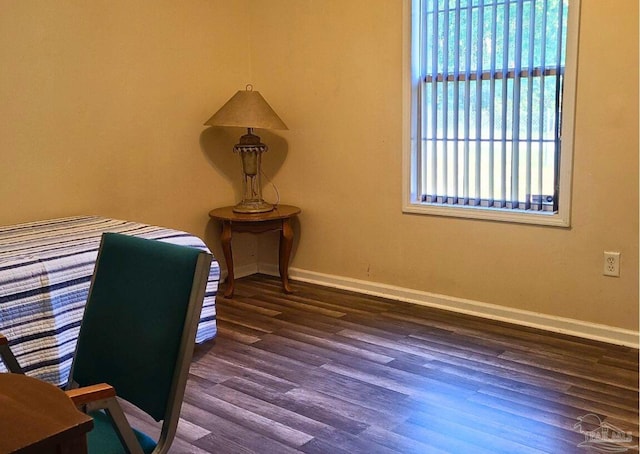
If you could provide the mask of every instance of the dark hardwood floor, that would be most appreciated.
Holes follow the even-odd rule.
[[[177,437],[171,452],[180,453],[488,453],[574,453],[607,452],[602,441],[579,447],[588,438],[583,432],[598,429],[613,437],[616,429],[633,433],[632,441],[619,441],[618,448],[638,453],[638,350],[596,342],[334,289],[293,282],[294,295],[283,295],[278,279],[259,275],[237,280],[234,299],[217,298],[219,335],[215,341],[196,348]],[[129,411],[138,424],[146,425],[134,410]]]

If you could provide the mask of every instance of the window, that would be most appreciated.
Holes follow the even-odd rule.
[[[407,25],[411,30],[409,40],[411,77],[407,95],[407,136],[411,138],[405,162],[405,211],[455,216],[568,226],[569,216],[577,39],[578,0],[413,0]]]

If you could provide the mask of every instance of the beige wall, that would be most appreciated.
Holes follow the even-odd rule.
[[[401,214],[402,103],[402,0],[204,0],[72,1],[0,0],[0,199],[0,224],[85,213],[125,218],[183,229],[204,237],[220,258],[217,230],[205,214],[212,207],[232,203],[239,193],[237,163],[229,150],[241,131],[206,130],[201,124],[239,88],[252,81],[290,127],[290,131],[260,134],[272,148],[265,157],[265,169],[277,184],[283,201],[303,207],[292,266],[301,269],[426,291],[630,329],[638,327],[638,4],[631,0],[583,0],[577,107],[572,229],[562,229]],[[622,251],[622,276],[618,279],[601,276],[602,250]],[[237,265],[251,264],[256,255],[255,238],[244,236],[235,241]],[[275,263],[273,236],[266,235],[259,244],[259,257]]]
[[[291,265],[296,268],[398,286],[634,330],[638,328],[638,3],[632,0],[583,0],[578,83],[572,221],[572,228],[566,229],[403,214],[401,208],[402,103],[402,0],[288,0],[252,1],[252,15],[261,24],[252,36],[252,64],[255,83],[289,126],[287,159],[275,175],[283,200],[303,207],[300,223],[300,240]],[[621,278],[602,277],[603,250],[622,252]],[[259,255],[273,262],[273,238],[261,244]]]
[[[211,240],[217,235],[206,214],[211,208],[233,202],[235,197],[226,160],[215,153],[215,141],[205,132],[204,121],[249,78],[249,38],[237,29],[248,9],[247,1],[203,0],[96,1],[0,0],[0,176],[0,224],[80,214],[95,214],[165,225],[190,231]],[[232,156],[230,146],[223,154]]]

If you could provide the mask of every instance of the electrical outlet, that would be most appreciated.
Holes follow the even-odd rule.
[[[604,263],[603,274],[607,276],[620,277],[620,252],[614,252],[604,251]]]

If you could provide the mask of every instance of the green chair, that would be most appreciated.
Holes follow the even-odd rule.
[[[197,249],[113,233],[104,233],[79,334],[70,375],[67,394],[94,418],[94,428],[88,435],[89,453],[167,453],[175,436],[207,280],[212,256]],[[131,428],[115,396],[133,404],[162,424],[160,438],[155,440]]]

